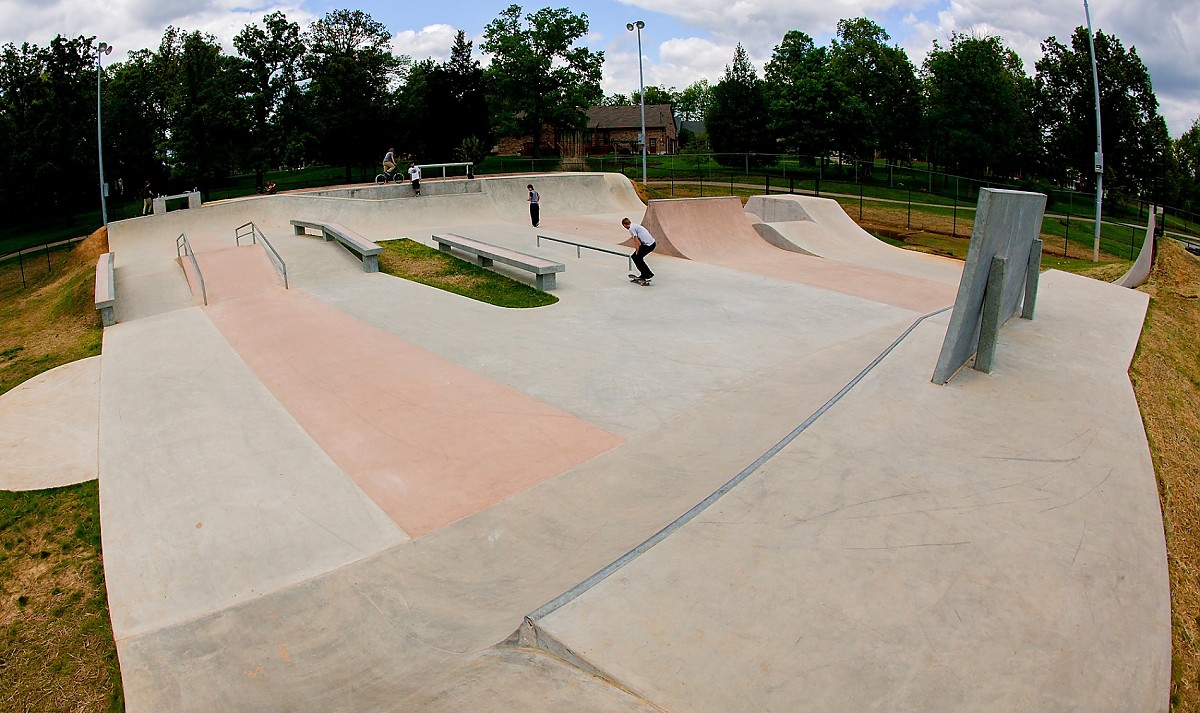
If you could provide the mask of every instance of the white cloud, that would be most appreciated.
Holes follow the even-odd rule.
[[[296,4],[269,2],[246,2],[242,0],[115,0],[105,3],[83,3],[72,0],[52,0],[48,2],[34,2],[30,0],[0,0],[0,22],[4,27],[2,40],[18,43],[26,41],[45,47],[55,36],[94,36],[114,47],[113,61],[122,61],[131,50],[158,48],[167,25],[173,25],[188,32],[197,31],[215,36],[227,52],[233,52],[232,38],[247,25],[260,22],[263,15],[282,10],[291,21],[306,25],[314,17]]]
[[[1200,3],[1175,0],[1143,0],[1137,3],[1125,2],[1089,3],[1093,29],[1116,36],[1126,49],[1135,48],[1150,72],[1161,110],[1173,136],[1179,136],[1200,113],[1200,74],[1195,69],[1200,63]],[[1082,3],[1071,0],[1010,0],[999,7],[993,0],[951,0],[946,9],[939,13],[937,23],[916,23],[906,28],[904,45],[916,63],[923,56],[933,38],[946,39],[953,30],[999,35],[1025,61],[1027,71],[1032,74],[1034,62],[1041,56],[1040,42],[1051,36],[1067,44],[1075,28],[1086,24]]]
[[[399,31],[393,34],[392,47],[395,52],[411,56],[416,62],[432,57],[435,61],[442,62],[448,60],[458,30],[447,24],[434,24],[425,27],[418,31],[408,30]],[[474,47],[472,54],[476,54]]]

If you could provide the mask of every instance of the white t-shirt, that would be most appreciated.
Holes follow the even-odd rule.
[[[637,238],[641,244],[647,245],[651,245],[655,244],[655,240],[648,230],[639,224],[634,223],[629,226],[629,232],[631,236]]]
[[[419,166],[414,165],[408,169],[411,180],[421,180],[421,171]]]

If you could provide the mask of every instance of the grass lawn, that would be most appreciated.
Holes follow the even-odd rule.
[[[97,481],[62,488],[29,492],[0,491],[0,677],[0,710],[25,712],[108,711],[124,710],[119,668],[107,608],[102,566]],[[100,353],[101,329],[93,301],[94,259],[107,249],[103,230],[77,246],[69,258],[48,269],[45,263],[27,266],[25,287],[15,260],[0,266],[0,394],[43,371]]]

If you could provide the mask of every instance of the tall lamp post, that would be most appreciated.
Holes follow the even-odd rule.
[[[647,145],[645,112],[644,79],[642,63],[642,49],[640,32],[646,26],[643,21],[639,20],[633,23],[627,23],[627,31],[636,31],[638,40],[639,68],[639,86],[641,113],[641,137],[642,151],[643,185],[646,185],[647,179]]]
[[[106,191],[103,163],[103,152],[101,118],[101,55],[109,55],[112,51],[112,46],[100,41],[97,51],[97,136],[98,146],[100,191],[103,225],[107,228]]]
[[[1094,241],[1093,262],[1099,262],[1100,242],[1102,219],[1103,162],[1101,131],[1100,98],[1096,57],[1094,45],[1092,28],[1087,0],[1083,0],[1087,24],[1089,47],[1091,56],[1096,116],[1096,130],[1097,146],[1095,154],[1096,189],[1096,211]]]

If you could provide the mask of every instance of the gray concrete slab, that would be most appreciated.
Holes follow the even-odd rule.
[[[107,331],[101,387],[100,472],[106,569],[128,710],[583,710],[908,709],[1057,707],[1072,696],[1101,710],[1139,710],[1167,686],[1169,630],[1161,525],[1144,437],[1125,373],[1146,303],[1136,292],[1060,276],[1045,279],[1038,321],[1005,333],[994,373],[935,388],[927,376],[946,317],[924,324],[840,405],[712,510],[541,624],[612,677],[599,680],[536,652],[496,647],[533,611],[658,531],[760,456],[848,382],[919,315],[908,310],[773,277],[654,255],[655,287],[630,285],[622,259],[548,243],[536,248],[521,190],[529,177],[514,177],[506,199],[470,216],[454,216],[452,195],[362,202],[340,222],[376,240],[446,229],[565,263],[554,307],[508,311],[380,274],[364,274],[356,259],[334,244],[290,234],[296,206],[351,211],[348,203],[287,202],[272,196],[175,212],[114,231],[117,253],[146,276],[131,319]],[[308,436],[193,304],[173,255],[174,228],[186,229],[199,251],[230,250],[233,228],[253,218],[288,261],[291,287],[440,357],[627,438],[624,444],[459,521],[408,541]],[[616,245],[626,194],[616,189],[583,216],[547,212],[541,230]],[[555,184],[537,178],[538,190],[566,204],[587,182]],[[1115,618],[1118,600],[1138,607],[1125,621]],[[440,208],[403,209],[427,198],[445,199]],[[443,445],[470,448],[469,433]]]
[[[937,351],[946,320],[923,325],[854,390],[751,478],[681,530],[587,593],[540,622],[541,628],[587,661],[665,710],[1030,710],[1165,711],[1170,677],[1170,615],[1165,552],[1154,475],[1126,371],[1145,311],[1145,295],[1124,299],[1108,286],[1058,272],[1044,277],[1040,320],[1010,327],[994,375],[966,373],[948,388],[926,382],[928,358]]]
[[[98,356],[63,365],[35,377],[0,396],[0,490],[23,491],[65,486],[97,478],[100,360]]]
[[[100,472],[101,519],[111,619],[119,650],[124,639],[246,601],[380,551],[405,540],[406,536],[331,462],[261,384],[197,308],[119,324],[106,330],[101,380]]]

